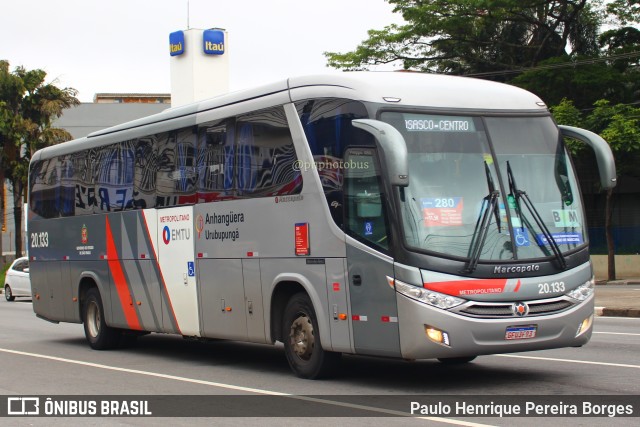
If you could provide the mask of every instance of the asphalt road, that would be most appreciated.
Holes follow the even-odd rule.
[[[237,402],[237,413],[244,415],[243,405],[256,405],[246,409],[249,414],[269,412],[279,417],[217,418],[32,418],[11,417],[0,419],[1,425],[142,425],[146,426],[169,425],[323,425],[328,423],[372,426],[381,425],[487,425],[510,426],[517,422],[519,426],[592,426],[629,425],[637,423],[640,404],[640,319],[596,317],[593,339],[584,347],[481,357],[464,366],[448,367],[436,361],[411,362],[352,356],[344,357],[340,375],[332,380],[315,381],[301,380],[291,374],[280,347],[221,341],[199,342],[184,340],[180,337],[154,334],[142,337],[135,347],[113,351],[92,351],[84,340],[82,325],[49,323],[35,318],[30,302],[18,301],[11,303],[1,300],[0,306],[0,401],[7,396],[92,396],[127,395],[141,398],[151,395],[172,395],[174,399],[166,405],[184,405],[191,397],[197,406],[201,396],[237,396],[224,402]],[[636,418],[522,417],[518,418],[434,416],[429,415],[422,418],[390,417],[399,413],[384,409],[394,395],[445,397],[458,401],[471,400],[475,396],[507,404],[511,396],[526,400],[531,396],[549,395],[554,403],[579,399],[600,402],[601,397],[611,395],[632,396]],[[350,418],[305,417],[304,401],[296,396],[322,396],[321,415],[341,415],[348,399],[336,395],[371,396],[360,400],[356,408],[374,416]],[[283,398],[294,404],[268,400],[270,396],[280,393],[294,396]],[[238,396],[263,396],[257,400],[244,400]]]

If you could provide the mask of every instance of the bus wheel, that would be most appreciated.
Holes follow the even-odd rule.
[[[315,379],[329,376],[337,369],[341,355],[340,353],[330,352],[323,350],[320,341],[318,325],[312,303],[306,293],[298,293],[291,297],[285,309],[283,319],[283,333],[282,333],[287,360],[291,368],[298,377],[309,379]]]
[[[473,361],[478,356],[469,356],[467,357],[462,357],[442,358],[438,358],[438,360],[442,363],[446,365],[458,365],[467,363]]]
[[[5,284],[4,292],[6,300],[6,301],[11,302],[15,300],[15,296],[13,296],[10,286],[7,284],[6,286]]]
[[[118,345],[120,337],[120,331],[108,326],[105,321],[104,312],[100,294],[96,288],[88,289],[83,306],[83,318],[85,335],[91,347],[96,350],[104,350],[113,348]]]

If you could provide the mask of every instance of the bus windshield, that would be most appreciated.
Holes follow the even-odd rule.
[[[564,264],[563,254],[585,244],[584,215],[579,191],[569,158],[557,128],[550,117],[487,117],[394,112],[382,112],[381,119],[397,128],[405,139],[409,155],[409,184],[400,200],[405,245],[418,250],[467,259],[491,261],[556,257]]]

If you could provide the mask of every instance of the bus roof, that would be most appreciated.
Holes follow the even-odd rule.
[[[338,74],[303,76],[288,79],[292,101],[309,98],[315,92],[312,88],[327,88],[332,86],[348,88],[354,93],[350,98],[365,101],[384,103],[392,99],[396,100],[395,105],[424,107],[438,109],[461,109],[511,111],[515,110],[538,111],[546,107],[540,98],[529,92],[514,86],[475,78],[413,72],[351,72]],[[305,88],[310,88],[308,95]]]
[[[489,110],[540,110],[541,100],[536,96],[522,89],[509,85],[478,79],[444,75],[408,72],[351,72],[343,73],[295,77],[255,88],[233,92],[187,105],[166,110],[158,114],[91,133],[89,138],[147,124],[222,107],[280,92],[290,91],[290,100],[294,101],[316,97],[327,97],[327,91],[342,92],[345,97],[362,101],[383,102],[387,99],[400,99],[393,104],[441,108]]]
[[[295,77],[250,89],[233,92],[183,106],[168,109],[160,113],[90,133],[87,137],[69,142],[75,147],[79,143],[86,149],[90,145],[89,141],[94,140],[95,146],[106,142],[100,136],[114,135],[119,132],[191,117],[194,125],[196,114],[275,95],[284,102],[293,102],[306,99],[333,97],[344,98],[367,102],[386,103],[394,107],[407,106],[416,106],[438,110],[470,110],[496,112],[537,112],[546,111],[546,107],[540,98],[529,92],[511,85],[466,77],[410,72],[345,72],[341,73]],[[35,158],[46,158],[74,150],[66,142],[64,149],[60,145],[44,148]]]

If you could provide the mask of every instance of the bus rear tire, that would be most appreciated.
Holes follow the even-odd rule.
[[[298,377],[308,379],[316,379],[328,377],[335,373],[339,365],[341,353],[325,351],[322,347],[319,335],[319,330],[315,312],[311,301],[306,293],[299,293],[292,296],[286,306],[283,317],[282,334],[287,361],[293,371]]]
[[[442,358],[438,358],[438,360],[442,363],[446,365],[460,365],[465,364],[474,360],[478,356],[468,356],[466,357],[462,357]]]
[[[120,341],[121,335],[120,331],[110,327],[106,324],[103,306],[100,294],[97,288],[88,289],[83,306],[83,319],[85,335],[91,347],[96,350],[105,350],[117,347]]]

